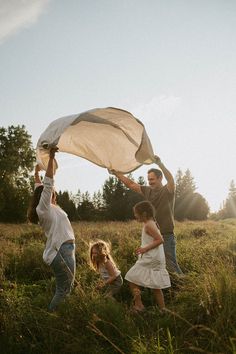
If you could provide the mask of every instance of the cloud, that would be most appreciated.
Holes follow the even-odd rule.
[[[36,23],[39,17],[44,11],[50,1],[51,0],[0,0],[0,43],[3,43],[9,37],[14,35],[23,28],[29,28],[32,24]]]
[[[147,122],[155,121],[156,117],[159,121],[161,119],[166,120],[167,118],[171,118],[174,114],[179,108],[181,104],[181,97],[169,96],[162,95],[157,97],[153,97],[149,102],[141,103],[143,104],[136,105],[136,107],[132,109],[132,112],[138,117],[142,117],[141,119]]]

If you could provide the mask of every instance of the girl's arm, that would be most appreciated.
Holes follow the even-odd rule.
[[[152,242],[149,244],[147,246],[138,248],[136,251],[137,254],[142,254],[152,249],[157,247],[164,242],[163,238],[161,234],[154,221],[150,221],[152,222],[147,222],[147,224],[145,226],[145,232],[150,236],[153,238],[153,242]]]
[[[106,286],[107,285],[110,284],[117,278],[117,274],[115,270],[115,268],[113,264],[110,260],[107,260],[107,261],[104,265],[107,270],[109,274],[109,278],[104,282]]]

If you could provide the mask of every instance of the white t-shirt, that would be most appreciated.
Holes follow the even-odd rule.
[[[110,276],[107,269],[106,269],[105,265],[101,265],[99,268],[99,272],[101,276],[104,281],[108,280]],[[121,274],[121,271],[114,265],[113,264],[114,268],[114,271],[117,277]]]
[[[45,249],[43,255],[43,259],[46,263],[50,265],[57,254],[58,251],[63,243],[69,240],[75,240],[73,229],[67,215],[59,206],[51,204],[51,198],[53,187],[54,182],[52,178],[45,176],[43,181],[44,187],[40,199],[39,203],[36,209],[39,218],[39,222],[45,233],[47,240]]]

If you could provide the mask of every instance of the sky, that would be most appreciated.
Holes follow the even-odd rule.
[[[235,147],[236,123],[236,0],[67,0],[0,0],[0,126],[25,125],[35,148],[40,135],[52,121],[60,117],[78,113],[94,108],[111,106],[127,110],[143,122],[155,152],[175,177],[178,168],[184,172],[189,169],[194,179],[198,192],[206,199],[212,212],[219,210],[228,193],[231,180],[236,181],[236,151]],[[106,170],[78,157],[64,153],[57,153],[59,167],[56,177],[56,188],[74,193],[87,191],[91,194],[99,190],[109,175]],[[144,165],[132,173],[135,179],[146,174],[150,166]]]

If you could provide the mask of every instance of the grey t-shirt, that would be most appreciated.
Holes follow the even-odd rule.
[[[141,186],[141,190],[143,194],[145,199],[151,202],[155,209],[156,215],[155,215],[157,223],[159,224],[161,233],[162,235],[174,233],[174,204],[175,196],[174,192],[169,192],[166,185],[159,188],[152,188],[148,186]]]

